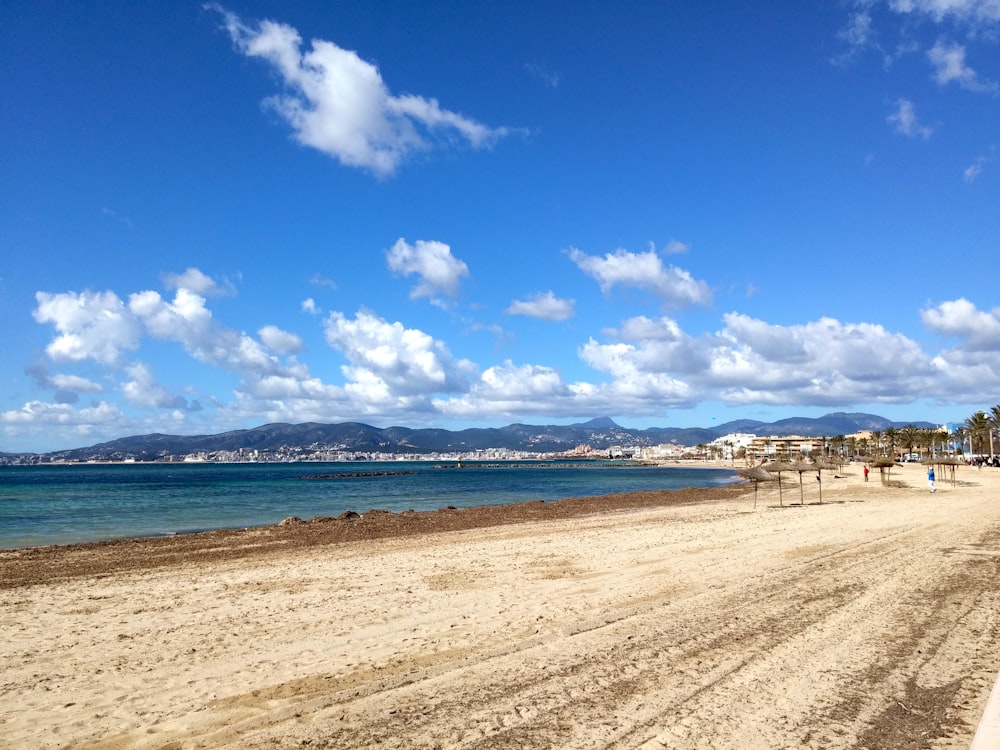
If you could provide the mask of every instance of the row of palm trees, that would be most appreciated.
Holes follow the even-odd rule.
[[[978,410],[971,415],[953,432],[947,433],[939,429],[920,428],[911,424],[899,429],[888,427],[881,431],[872,432],[872,439],[840,436],[824,439],[824,454],[839,456],[879,456],[894,457],[900,453],[907,455],[918,453],[936,455],[943,453],[965,453],[994,456],[1000,449],[1000,403],[988,411]]]

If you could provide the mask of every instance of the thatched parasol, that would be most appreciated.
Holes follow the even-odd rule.
[[[819,501],[822,505],[822,481],[821,474],[822,470],[834,470],[837,468],[836,464],[827,461],[822,458],[814,462],[813,467],[817,472],[817,480],[819,483]]]
[[[778,479],[779,493],[779,504],[783,507],[781,476],[783,472],[795,470],[795,466],[787,461],[776,460],[761,466],[766,471],[777,475]]]
[[[753,482],[755,487],[754,504],[754,508],[756,508],[757,500],[758,486],[760,481],[770,481],[775,478],[760,466],[750,467],[751,468],[738,469],[737,472],[740,476]]]
[[[802,476],[805,472],[813,470],[814,467],[812,463],[807,461],[803,458],[800,458],[792,464],[793,468],[799,475],[800,497],[800,505],[804,505],[803,483]]]
[[[946,456],[935,459],[935,463],[950,470],[949,473],[953,487],[956,483],[956,467],[960,465],[964,465],[965,461],[955,456]]]
[[[891,473],[891,469],[896,465],[895,459],[888,457],[882,456],[874,459],[871,463],[874,467],[879,469],[881,480],[883,484],[888,484]]]

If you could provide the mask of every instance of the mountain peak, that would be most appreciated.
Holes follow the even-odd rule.
[[[596,429],[620,428],[612,418],[606,416],[592,419],[586,422],[573,425],[571,426],[578,427]]]

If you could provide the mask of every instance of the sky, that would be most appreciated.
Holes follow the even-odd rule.
[[[208,434],[278,422],[342,422],[456,429],[512,424],[568,424],[608,415],[625,427],[709,427],[737,419],[763,420],[858,410],[901,421],[957,422],[1000,401],[1000,4],[995,0],[848,0],[824,2],[468,2],[223,0],[222,4],[5,0],[0,15],[0,452],[53,451],[146,433]]]

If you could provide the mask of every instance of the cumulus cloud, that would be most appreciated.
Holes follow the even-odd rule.
[[[1000,352],[1000,307],[987,311],[979,310],[971,301],[961,298],[957,300],[943,302],[936,306],[921,311],[921,319],[928,328],[940,334],[961,339],[961,348],[972,350]]]
[[[132,293],[125,304],[114,292],[39,294],[36,320],[56,327],[49,360],[25,368],[37,386],[55,395],[0,413],[0,426],[8,436],[54,435],[76,444],[81,436],[115,437],[133,426],[161,432],[167,426],[191,428],[192,413],[202,407],[157,382],[152,365],[124,359],[145,338],[175,343],[193,360],[240,376],[228,394],[217,391],[201,399],[211,411],[211,425],[220,429],[267,421],[337,421],[394,419],[402,423],[439,423],[443,419],[479,420],[576,417],[596,414],[655,415],[710,399],[733,405],[842,406],[876,403],[905,403],[924,398],[977,403],[983,392],[1000,384],[1000,308],[981,309],[967,299],[945,300],[919,312],[926,330],[952,339],[951,347],[930,353],[908,337],[875,324],[824,318],[794,325],[779,325],[734,311],[723,316],[718,330],[691,336],[672,316],[636,316],[575,342],[579,368],[590,373],[569,381],[558,368],[545,363],[474,363],[453,353],[444,342],[425,332],[360,309],[353,317],[334,311],[321,321],[327,344],[343,358],[335,383],[313,375],[297,358],[304,349],[300,336],[271,324],[251,335],[224,325],[214,317],[205,297],[187,287],[212,288],[208,281],[188,272],[170,299],[150,290]],[[618,285],[634,285],[658,291],[675,280],[652,249],[646,254],[619,253],[593,258],[577,251],[574,260],[608,290]],[[507,312],[556,320],[572,312],[572,301],[560,300],[551,291],[513,303]],[[427,255],[405,245],[399,265],[425,277]],[[104,401],[82,405],[82,396],[101,394]],[[641,276],[626,268],[630,262],[645,269]],[[36,424],[55,426],[44,434]]]
[[[265,101],[291,126],[296,140],[335,158],[345,165],[366,169],[380,176],[389,176],[411,154],[432,148],[434,136],[460,140],[475,148],[488,147],[511,132],[508,128],[493,128],[441,107],[435,99],[412,95],[395,96],[390,93],[377,67],[361,58],[356,52],[344,49],[329,41],[314,39],[309,50],[303,51],[302,39],[295,28],[275,21],[247,22],[216,4],[205,6],[222,14],[224,27],[241,54],[266,60],[281,77],[286,91]]]
[[[46,353],[55,361],[79,361],[90,359],[109,365],[118,363],[123,351],[136,349],[139,344],[141,329],[120,298],[111,291],[97,292],[84,291],[79,293],[71,292],[52,294],[44,292],[36,292],[37,306],[32,315],[38,323],[52,323],[60,334],[46,348]]]
[[[273,325],[263,326],[258,332],[261,341],[272,350],[280,354],[285,355],[296,354],[304,350],[304,346],[302,340],[297,334],[285,331]]]
[[[456,298],[461,278],[469,275],[468,266],[452,254],[450,246],[442,242],[417,240],[413,246],[409,244],[401,237],[386,254],[388,267],[395,273],[403,275],[417,275],[421,281],[411,290],[410,297],[414,299],[425,297],[438,298],[442,295],[449,298]]]
[[[400,322],[391,323],[368,311],[359,311],[353,319],[349,319],[339,312],[332,312],[325,321],[325,336],[329,345],[343,354],[350,363],[341,369],[349,382],[345,387],[364,401],[383,402],[409,398],[414,409],[427,404],[426,399],[433,393],[463,392],[468,389],[468,378],[476,369],[468,360],[454,358],[444,343],[419,330],[405,328]]]
[[[0,423],[20,429],[17,434],[30,434],[50,433],[54,429],[59,429],[60,433],[82,438],[98,431],[105,425],[120,425],[124,420],[124,416],[117,406],[103,401],[81,408],[77,408],[69,404],[48,403],[40,401],[30,401],[19,409],[0,412]]]
[[[24,368],[26,372],[39,387],[67,392],[80,393],[99,393],[104,390],[103,386],[86,378],[77,375],[60,373],[52,374],[44,363],[35,363]]]
[[[184,289],[198,295],[204,296],[223,295],[233,292],[230,285],[223,286],[197,268],[190,267],[182,273],[166,273],[163,277],[165,288],[175,290]]]
[[[177,290],[173,301],[167,301],[154,291],[146,291],[130,295],[129,308],[155,338],[181,343],[191,356],[203,362],[232,371],[243,373],[264,374],[279,371],[282,365],[261,344],[247,334],[217,325],[205,304],[206,299],[182,287]]]
[[[156,381],[148,365],[136,362],[126,366],[125,371],[131,379],[122,385],[122,393],[132,404],[143,407],[176,409],[184,411],[197,411],[202,408],[198,402],[189,403],[183,396],[171,393]]]
[[[912,340],[873,324],[847,324],[828,318],[797,326],[778,326],[737,313],[724,315],[724,328],[716,334],[694,338],[685,333],[671,319],[636,318],[626,322],[618,333],[621,342],[602,344],[592,339],[580,349],[580,357],[593,368],[612,376],[610,387],[680,406],[712,397],[731,404],[759,403],[793,405],[910,401],[937,373],[930,358]]]
[[[544,293],[539,293],[524,300],[515,300],[503,311],[508,315],[522,315],[549,321],[558,322],[566,320],[574,316],[574,300],[557,298],[551,290]]]
[[[736,313],[724,315],[726,325],[719,337],[727,345],[715,348],[710,372],[713,382],[727,387],[724,398],[736,402],[759,400],[766,403],[819,404],[908,400],[933,373],[930,359],[915,342],[902,335],[889,332],[879,325],[843,323],[831,318],[794,326],[777,326]]]
[[[905,98],[899,98],[896,103],[896,111],[887,117],[887,122],[894,125],[897,132],[910,137],[919,137],[927,140],[933,132],[933,128],[924,125],[918,122],[913,103]]]
[[[655,294],[665,306],[672,307],[709,304],[712,299],[711,291],[705,282],[693,278],[689,272],[671,265],[666,267],[657,253],[653,249],[641,254],[619,249],[602,257],[590,256],[575,247],[567,251],[570,258],[579,268],[598,282],[603,293],[608,294],[616,286],[629,286],[647,290]]]

